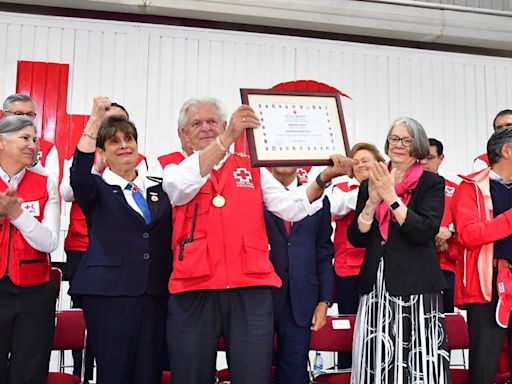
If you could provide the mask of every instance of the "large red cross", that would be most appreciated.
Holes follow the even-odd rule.
[[[25,61],[18,61],[17,70],[16,93],[24,93],[30,96],[36,104],[37,115],[36,120],[36,126],[41,128],[41,137],[55,144],[59,153],[60,162],[72,156],[75,147],[88,120],[88,115],[69,115],[66,110],[68,93],[69,64]]]

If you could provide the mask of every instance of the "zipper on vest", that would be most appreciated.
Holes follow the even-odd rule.
[[[7,256],[7,260],[5,276],[9,276],[9,267],[10,255],[11,247],[12,229],[12,225],[9,220],[9,230],[8,241]]]

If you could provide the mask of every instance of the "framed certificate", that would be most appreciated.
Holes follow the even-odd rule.
[[[333,164],[329,158],[333,153],[350,156],[350,151],[342,109],[340,95],[333,92],[321,92],[295,91],[271,89],[241,89],[242,102],[251,106],[255,111],[261,122],[260,128],[247,130],[248,145],[252,166],[290,166],[313,165],[328,165]]]

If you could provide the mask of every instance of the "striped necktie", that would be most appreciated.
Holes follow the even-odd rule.
[[[134,199],[135,202],[142,213],[143,216],[146,224],[149,225],[151,222],[151,216],[148,204],[146,200],[141,192],[139,188],[132,183],[128,183],[125,189],[130,190]]]

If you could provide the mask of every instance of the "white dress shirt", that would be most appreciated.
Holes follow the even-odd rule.
[[[306,192],[307,188],[309,184],[301,186],[292,191],[287,191],[271,174],[267,169],[262,167],[260,168],[261,180],[261,188],[264,205],[268,210],[284,220],[291,221],[298,221],[309,215],[313,214],[323,207],[322,197],[310,204]],[[200,152],[196,152],[184,160],[179,164],[170,164],[165,167],[163,178],[163,189],[168,195],[173,206],[185,205],[194,198],[202,186],[206,183],[210,176],[209,174],[202,178],[200,174],[199,157]],[[228,154],[214,169],[218,170],[222,167],[230,154]]]
[[[340,218],[344,216],[350,212],[356,209],[359,188],[354,189],[346,192],[337,187],[333,184],[328,190],[327,194],[329,198],[331,209],[331,213],[335,218]],[[360,184],[355,178],[351,178],[345,175],[340,182],[346,182],[349,187],[355,186],[359,186]]]
[[[122,190],[127,202],[130,206],[130,207],[143,216],[142,212],[136,203],[133,197],[133,192],[126,187],[130,182],[113,172],[108,168],[106,168],[102,175],[103,180],[108,184],[112,185],[116,185],[120,186]],[[147,201],[146,193],[148,188],[153,186],[157,184],[157,183],[150,180],[143,176],[138,173],[136,179],[131,182],[133,184],[138,188],[146,200]]]
[[[49,253],[53,252],[58,246],[58,240],[60,223],[59,200],[56,183],[53,177],[47,177],[47,184],[48,200],[45,205],[43,213],[44,217],[41,222],[24,210],[18,218],[10,221],[22,234],[26,241],[35,249],[42,252]],[[26,172],[25,168],[19,173],[11,178],[0,168],[0,178],[11,188],[15,188],[19,185]]]

